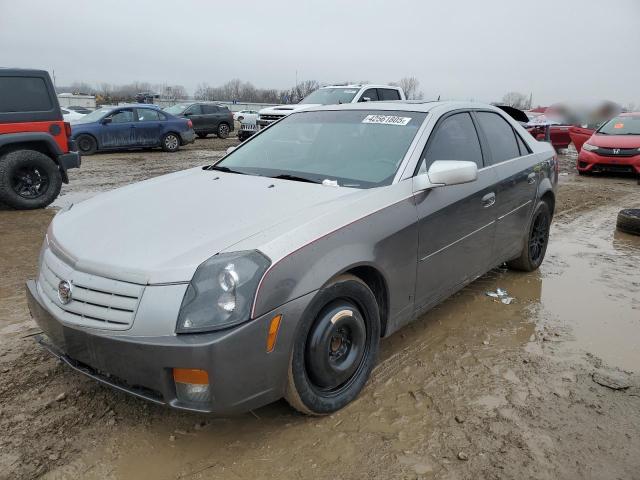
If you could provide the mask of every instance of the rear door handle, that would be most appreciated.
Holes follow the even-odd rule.
[[[482,206],[486,208],[494,205],[496,201],[496,197],[494,191],[483,196],[481,200],[482,202]]]
[[[536,176],[537,176],[535,172],[531,172],[527,177],[527,180],[528,184],[532,184],[536,182]]]

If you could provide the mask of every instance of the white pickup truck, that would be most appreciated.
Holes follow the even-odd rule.
[[[396,100],[405,100],[405,96],[404,91],[399,87],[386,85],[371,85],[373,84],[359,85],[325,86],[315,91],[296,104],[286,105],[281,105],[265,108],[259,111],[257,122],[259,130],[295,111],[316,106],[373,101]]]

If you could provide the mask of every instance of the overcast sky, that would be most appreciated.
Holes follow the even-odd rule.
[[[509,90],[533,95],[534,105],[564,100],[607,99],[640,105],[640,0],[535,0],[526,2],[509,0],[382,1],[330,0],[315,1],[293,0],[172,1],[0,0],[0,66],[35,67],[55,71],[58,85],[67,85],[75,81],[122,83],[138,81],[184,85],[191,93],[200,81],[218,86],[233,77],[252,82],[256,87],[289,88],[298,80],[315,79],[323,83],[357,80],[386,83],[407,76],[416,76],[427,99],[436,97],[488,101],[499,100]]]

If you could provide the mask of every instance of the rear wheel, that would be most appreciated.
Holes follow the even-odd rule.
[[[291,406],[303,413],[313,415],[324,415],[337,411],[355,399],[364,386],[375,363],[380,337],[380,324],[378,307],[374,295],[364,282],[352,275],[342,275],[320,291],[306,312],[291,356],[285,398]]]
[[[616,226],[618,230],[630,234],[636,235],[640,235],[640,209],[624,209],[618,213]]]
[[[45,154],[32,150],[16,150],[0,157],[0,202],[16,209],[34,209],[46,207],[56,199],[60,192],[62,181],[62,177],[58,167],[52,159]]]
[[[522,252],[518,258],[508,262],[507,264],[511,269],[526,271],[533,271],[537,269],[543,261],[547,248],[551,222],[551,211],[548,204],[544,201],[540,201],[535,210],[529,228],[527,238],[524,244]]]
[[[226,139],[229,135],[230,130],[229,126],[225,123],[221,123],[218,128],[217,131],[217,136],[222,139]]]
[[[94,137],[90,135],[82,134],[77,137],[76,143],[81,154],[86,156],[94,154],[97,150],[97,143]]]
[[[175,152],[179,149],[180,145],[180,140],[177,134],[171,132],[164,135],[161,141],[161,145],[163,150],[167,152]]]

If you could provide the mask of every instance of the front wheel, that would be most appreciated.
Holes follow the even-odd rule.
[[[375,363],[380,339],[380,316],[375,296],[366,284],[353,275],[342,275],[320,291],[304,315],[290,360],[285,398],[291,406],[303,413],[313,415],[326,415],[339,410],[355,399],[363,388]]]
[[[536,207],[530,223],[523,249],[519,257],[511,261],[507,262],[508,267],[517,270],[530,272],[535,270],[539,267],[543,260],[547,249],[551,222],[551,211],[548,204],[541,200]]]
[[[177,135],[178,134],[172,133],[168,133],[162,138],[161,143],[162,149],[167,152],[175,152],[179,149],[180,145],[180,140]]]
[[[230,130],[229,126],[225,123],[221,123],[218,128],[217,131],[217,136],[222,139],[226,139],[229,135]]]
[[[62,182],[62,177],[58,167],[51,158],[38,151],[30,150],[17,150],[0,156],[0,202],[16,209],[31,209],[44,208],[53,202],[60,193]]]

